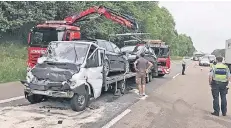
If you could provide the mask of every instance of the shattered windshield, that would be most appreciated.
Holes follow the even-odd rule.
[[[78,64],[82,64],[84,62],[89,46],[88,44],[84,44],[78,43],[79,44],[73,43],[52,43],[48,48],[48,54],[47,52],[48,61],[63,62],[74,63]]]
[[[41,29],[42,28],[33,30],[33,32],[31,34],[31,38],[29,44],[32,46],[48,46],[48,44],[52,41],[62,41],[64,33],[64,31],[56,30],[55,28],[51,28]]]

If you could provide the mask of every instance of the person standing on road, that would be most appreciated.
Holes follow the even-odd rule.
[[[141,96],[145,96],[145,90],[146,80],[146,76],[148,73],[150,69],[153,65],[153,64],[146,59],[144,57],[144,53],[141,53],[139,58],[134,62],[134,67],[136,71],[136,82],[138,86],[139,91],[139,95]]]
[[[185,75],[185,73],[186,61],[184,57],[182,60],[182,75]]]
[[[209,83],[211,87],[213,99],[213,106],[214,112],[210,114],[217,116],[219,116],[220,109],[219,100],[219,93],[221,97],[221,111],[223,116],[226,116],[227,110],[227,105],[226,94],[228,93],[228,89],[227,87],[231,79],[230,75],[230,71],[227,65],[226,65],[222,63],[223,59],[222,57],[217,57],[216,60],[217,60],[217,64],[212,66],[214,67],[212,69],[211,67],[209,78]]]

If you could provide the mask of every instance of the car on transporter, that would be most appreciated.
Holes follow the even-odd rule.
[[[135,45],[125,46],[121,48],[121,51],[127,55],[130,66],[130,70],[133,72],[135,72],[134,65],[135,60],[139,57],[141,53],[144,53],[145,56],[143,57],[150,61],[153,65],[152,69],[153,73],[153,76],[157,76],[158,74],[158,66],[157,57],[154,51],[149,47],[145,44],[137,44],[139,45]]]
[[[99,39],[95,39],[94,42],[95,43],[106,50],[105,56],[106,54],[105,63],[105,71],[107,76],[113,73],[119,73],[124,72],[125,73],[130,71],[130,67],[129,64],[128,59],[125,53],[121,51],[121,50],[116,44],[106,40]]]

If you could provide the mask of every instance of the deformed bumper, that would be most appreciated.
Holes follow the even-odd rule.
[[[48,96],[52,97],[67,98],[72,98],[75,93],[76,93],[80,94],[85,92],[85,86],[83,85],[81,85],[72,90],[71,90],[69,85],[62,85],[62,86],[58,84],[55,87],[54,83],[53,85],[38,85],[30,83],[28,83],[25,81],[21,81],[21,82],[25,87],[24,91],[30,94],[35,94]]]
[[[70,91],[65,92],[63,91],[59,91],[45,90],[47,91],[34,90],[27,87],[24,91],[30,94],[35,94],[48,96],[52,97],[67,98],[72,98],[74,94],[74,92]]]
[[[158,66],[158,74],[169,74],[170,73],[170,69],[166,67]]]

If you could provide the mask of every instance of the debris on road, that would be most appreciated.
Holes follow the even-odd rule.
[[[70,109],[70,106],[68,109],[67,106],[69,105],[62,103],[48,101],[50,102],[44,102],[36,104],[26,106],[14,107],[5,107],[0,109],[0,126],[6,128],[10,128],[14,127],[19,128],[25,128],[29,126],[31,126],[35,128],[44,128],[44,127],[48,128],[53,127],[51,128],[58,127],[55,125],[61,125],[62,127],[69,128],[77,128],[81,126],[81,124],[89,123],[93,123],[100,119],[104,112],[104,108],[103,106],[99,107],[98,108],[93,110],[89,109],[84,110],[86,111],[79,112],[75,112]]]

